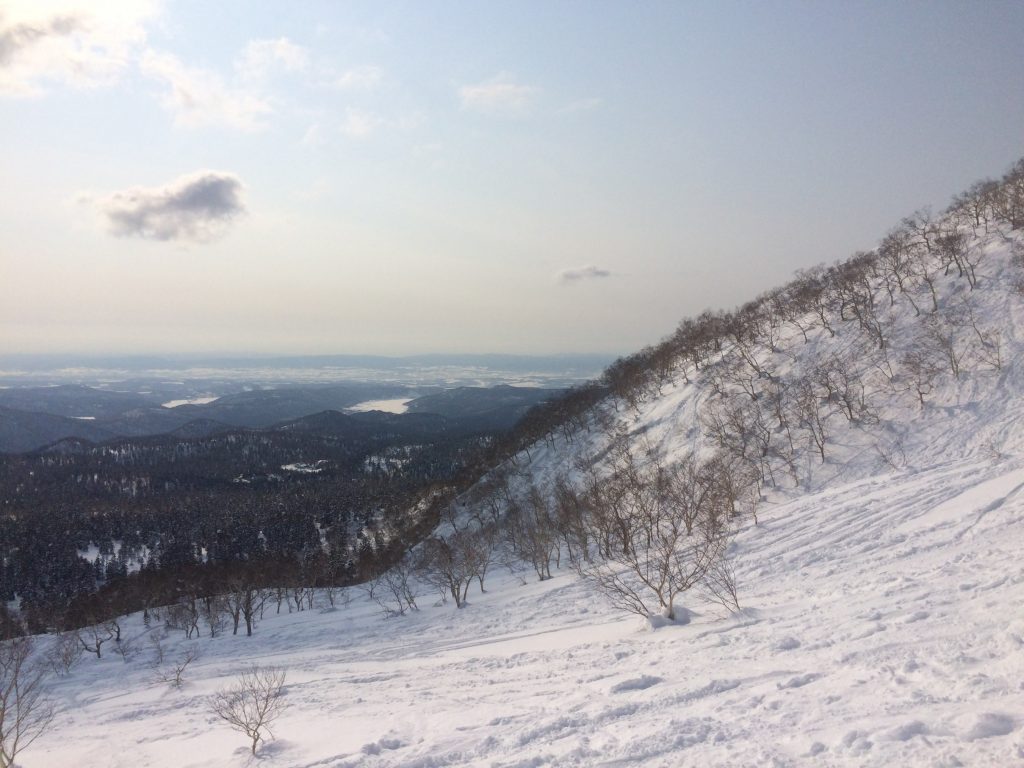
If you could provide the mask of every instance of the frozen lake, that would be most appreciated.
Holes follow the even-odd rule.
[[[395,399],[388,399],[368,400],[357,404],[345,410],[351,413],[360,412],[379,411],[397,414],[405,413],[408,408],[408,404],[414,398],[399,398]]]

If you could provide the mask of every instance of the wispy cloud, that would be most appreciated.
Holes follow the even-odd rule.
[[[571,114],[592,111],[599,108],[604,105],[604,99],[597,97],[587,97],[570,102],[557,111],[560,114]]]
[[[475,85],[463,85],[458,91],[462,108],[485,113],[500,114],[520,114],[526,111],[539,91],[536,87],[517,83],[510,74],[503,72],[491,79]]]
[[[369,137],[377,131],[384,123],[383,119],[375,113],[360,109],[350,108],[346,110],[346,116],[341,125],[341,132],[353,139],[364,139]]]
[[[367,91],[376,89],[383,80],[383,70],[377,66],[365,65],[347,70],[337,77],[334,83],[337,88],[348,91],[360,90]]]
[[[206,125],[222,125],[246,131],[258,130],[264,126],[261,118],[272,111],[268,102],[248,90],[229,88],[216,73],[201,69],[187,67],[173,55],[148,50],[143,57],[140,65],[143,73],[164,83],[168,87],[163,99],[164,106],[174,114],[176,126],[195,127]]]
[[[309,63],[309,55],[305,48],[294,43],[285,37],[274,39],[250,40],[236,62],[236,69],[243,78],[252,79],[263,77],[273,70],[278,69],[293,73],[305,71]]]
[[[161,187],[151,188],[136,187],[93,200],[86,195],[86,200],[94,203],[106,222],[108,232],[117,237],[136,237],[160,241],[178,241],[207,242],[224,234],[230,223],[245,211],[242,182],[233,174],[210,171],[203,171],[181,177]]]
[[[32,0],[6,0],[0,8],[0,95],[41,96],[48,85],[69,85],[77,87],[94,87],[115,81],[127,68],[146,36],[145,26],[157,12],[154,3],[117,0],[101,3],[67,0],[40,2]]]
[[[611,277],[612,273],[610,270],[592,265],[588,265],[582,267],[565,269],[557,274],[557,282],[564,286],[574,285],[586,280],[598,279]]]

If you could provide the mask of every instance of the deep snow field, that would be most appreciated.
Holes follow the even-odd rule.
[[[708,766],[712,765],[1007,766],[1024,763],[1024,459],[994,456],[881,475],[769,508],[739,533],[735,555],[745,612],[735,616],[700,604],[690,625],[652,628],[638,618],[615,613],[567,570],[544,584],[499,576],[462,611],[422,597],[420,613],[387,619],[357,591],[349,608],[275,615],[272,607],[252,638],[229,636],[198,640],[202,653],[179,690],[155,680],[148,644],[127,664],[114,654],[83,658],[68,677],[53,682],[61,710],[50,732],[23,754],[23,768],[50,766],[416,766]],[[251,662],[287,669],[287,710],[275,726],[276,739],[251,758],[244,737],[216,720],[207,707],[210,695]],[[191,643],[176,630],[163,642],[169,658]],[[145,632],[137,615],[125,630],[130,637]]]

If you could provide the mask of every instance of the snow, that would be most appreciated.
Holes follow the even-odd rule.
[[[976,365],[958,381],[947,376],[922,409],[910,392],[880,401],[877,426],[835,424],[824,464],[809,450],[798,466],[799,482],[767,491],[757,519],[742,518],[731,551],[743,610],[735,612],[685,599],[689,623],[649,620],[616,612],[567,569],[540,583],[510,572],[490,576],[483,594],[474,584],[464,610],[421,594],[420,611],[388,618],[357,589],[345,609],[275,614],[273,604],[253,636],[187,640],[176,630],[162,643],[169,659],[196,643],[202,652],[177,690],[155,680],[150,634],[136,615],[122,625],[139,652],[126,663],[115,654],[82,659],[69,676],[49,682],[61,711],[52,729],[19,758],[22,767],[81,766],[198,768],[263,765],[302,768],[422,768],[558,766],[1011,766],[1024,762],[1024,329],[1023,303],[999,282],[1008,246],[989,246],[974,306],[982,323],[1001,328],[1006,363],[1000,371]],[[250,663],[286,669],[286,711],[274,727],[276,738],[251,759],[243,737],[214,719],[209,698]],[[702,448],[695,413],[710,393],[696,380],[668,384],[659,395],[621,413],[629,428],[672,456]],[[537,444],[519,468],[540,483],[602,446],[600,437]],[[840,332],[836,339],[784,340],[779,372],[851,339]],[[891,342],[894,358],[908,343],[913,314],[898,306]],[[943,286],[947,296],[963,288],[951,276]]]
[[[193,404],[194,405],[202,405],[214,402],[220,398],[217,396],[204,396],[200,397],[196,397],[183,399],[177,399],[171,400],[162,404],[162,407],[169,408],[174,408],[183,405]]]
[[[401,414],[406,412],[408,408],[408,404],[413,398],[399,398],[395,399],[381,399],[364,401],[347,408],[346,412],[352,413],[359,412],[379,411],[396,414]]]
[[[349,608],[275,615],[273,605],[252,638],[230,636],[188,641],[176,630],[163,642],[168,659],[197,642],[203,652],[179,690],[155,681],[145,629],[136,615],[124,625],[140,652],[126,664],[114,653],[82,659],[69,676],[51,683],[62,710],[54,729],[23,755],[22,766],[304,766],[721,765],[798,765],[815,755],[827,765],[1012,765],[1024,756],[1024,563],[1018,555],[1024,548],[1024,454],[1008,458],[937,464],[920,470],[879,475],[776,505],[740,531],[735,554],[745,612],[734,617],[705,605],[693,605],[690,624],[653,629],[644,621],[613,612],[566,570],[547,582],[523,584],[511,573],[494,579],[461,610],[420,597],[420,612],[387,619],[356,590]],[[251,762],[242,737],[214,720],[207,707],[208,698],[250,662],[286,668],[288,707],[258,761]]]
[[[314,462],[299,462],[281,465],[282,470],[304,474],[313,474],[322,472],[328,460],[321,459]]]

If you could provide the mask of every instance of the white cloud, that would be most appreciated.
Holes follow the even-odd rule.
[[[507,73],[501,73],[491,79],[475,85],[465,85],[459,88],[459,96],[463,108],[480,112],[491,113],[518,114],[526,111],[539,89],[535,87],[516,83],[513,77]]]
[[[383,70],[376,66],[366,65],[349,69],[335,79],[335,86],[343,90],[373,90],[379,86],[383,78]]]
[[[571,114],[581,112],[588,112],[599,108],[604,105],[604,100],[598,97],[587,97],[570,102],[557,111],[561,114]]]
[[[269,103],[252,93],[243,89],[230,89],[216,73],[201,69],[185,67],[174,55],[147,51],[140,64],[143,73],[166,84],[168,89],[163,99],[164,106],[174,114],[176,125],[191,127],[207,125],[222,125],[246,131],[258,130],[264,126],[260,119],[272,111]]]
[[[341,131],[350,138],[361,139],[368,138],[385,123],[379,116],[374,113],[359,109],[349,108],[346,112],[346,117],[341,126]]]
[[[288,38],[282,37],[277,39],[263,40],[253,40],[248,43],[236,63],[236,68],[241,76],[248,78],[257,78],[266,76],[272,69],[279,68],[287,72],[300,72],[305,70],[310,62],[306,49],[292,42]]]
[[[48,85],[69,85],[77,87],[92,87],[113,82],[125,71],[146,39],[146,25],[157,15],[157,5],[153,2],[130,0],[108,0],[102,3],[65,0],[6,0],[0,7],[0,95],[40,96]]]
[[[607,278],[613,275],[610,270],[592,265],[588,265],[583,267],[566,269],[557,274],[557,281],[563,285],[572,285],[587,280]]]
[[[223,235],[231,221],[243,213],[245,209],[242,199],[244,188],[240,180],[232,174],[212,171],[203,171],[183,176],[161,187],[151,188],[138,187],[114,193],[96,200],[84,199],[93,202],[106,221],[108,231],[116,237],[136,237],[160,241],[181,240],[196,242],[206,242]]]

